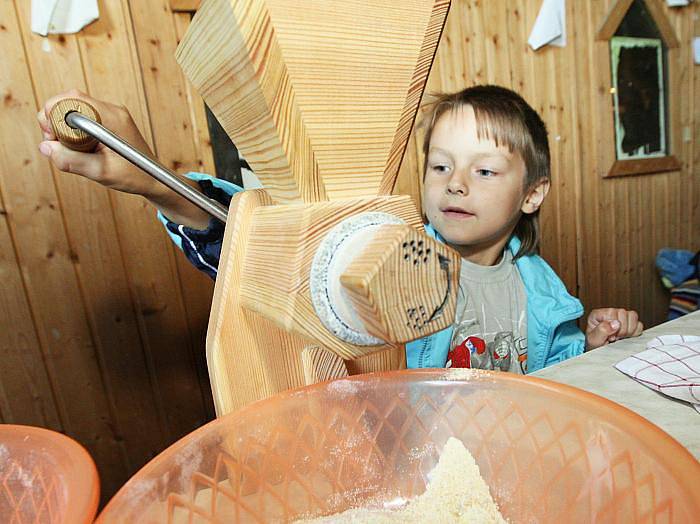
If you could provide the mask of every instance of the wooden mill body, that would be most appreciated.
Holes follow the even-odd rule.
[[[445,328],[453,321],[459,257],[445,246],[423,235],[421,216],[410,197],[391,195],[449,6],[446,0],[311,0],[205,0],[177,51],[177,59],[184,71],[266,188],[235,195],[229,211],[207,339],[207,359],[218,416],[248,403],[305,383],[301,356],[305,347],[320,347],[343,359],[349,374],[405,367],[404,342]],[[405,226],[384,227],[340,278],[369,332],[391,342],[376,346],[357,346],[334,337],[315,315],[309,289],[309,273],[314,253],[327,233],[343,219],[367,211],[387,212],[404,220]],[[417,296],[430,312],[445,297],[449,297],[438,319],[413,318]],[[435,256],[416,259],[407,248],[419,242]],[[438,255],[453,271],[442,281]]]

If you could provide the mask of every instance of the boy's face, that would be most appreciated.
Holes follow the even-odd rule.
[[[510,153],[506,147],[497,147],[494,141],[486,138],[478,139],[474,112],[471,106],[464,106],[455,111],[445,112],[435,124],[430,142],[423,192],[423,210],[429,221],[451,246],[461,252],[463,256],[478,254],[482,250],[502,250],[515,227],[525,206],[525,163],[518,153]],[[478,262],[480,257],[467,256]]]

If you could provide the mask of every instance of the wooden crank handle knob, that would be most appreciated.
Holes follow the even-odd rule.
[[[66,116],[72,112],[77,112],[93,120],[98,123],[102,123],[99,114],[92,105],[82,100],[74,98],[65,98],[56,103],[50,111],[49,118],[53,131],[60,143],[72,150],[83,152],[92,152],[98,144],[98,140],[81,130],[70,127],[66,121]]]

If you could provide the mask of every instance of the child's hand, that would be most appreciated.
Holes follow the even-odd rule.
[[[623,338],[634,337],[641,335],[643,328],[643,324],[639,321],[637,312],[620,308],[602,308],[591,311],[587,319],[586,336],[586,350],[594,349]]]
[[[129,193],[139,194],[149,198],[160,195],[164,190],[160,184],[127,161],[100,143],[92,153],[86,153],[70,150],[57,141],[50,124],[48,116],[55,103],[64,98],[78,98],[90,103],[99,113],[104,127],[112,131],[148,156],[153,156],[148,145],[125,107],[97,100],[77,90],[71,90],[48,99],[37,115],[38,120],[44,139],[39,145],[40,152],[49,158],[57,169],[86,177],[110,188]]]

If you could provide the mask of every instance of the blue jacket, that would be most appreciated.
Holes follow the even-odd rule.
[[[582,305],[577,299],[569,295],[564,285],[550,266],[539,256],[531,255],[517,259],[515,263],[524,284],[527,300],[528,360],[528,373],[583,353],[585,345],[585,337],[575,322],[583,313]],[[159,217],[173,240],[195,266],[213,278],[216,276],[223,237],[223,225],[214,219],[210,221],[209,227],[204,231],[194,230],[171,222],[159,213]],[[425,338],[406,344],[408,368],[431,367],[445,367],[453,328],[451,327]],[[228,206],[232,195],[242,189],[231,183],[202,174],[190,173],[188,177],[198,181],[203,193]],[[520,241],[514,236],[507,246],[515,256],[520,246]],[[426,233],[440,241],[445,242],[431,225],[426,225]]]
[[[585,337],[575,322],[583,313],[583,308],[579,300],[569,295],[563,283],[549,265],[538,255],[530,255],[516,259],[515,263],[524,285],[527,298],[528,364],[528,373],[581,354],[585,347]],[[407,364],[409,368],[444,367],[446,362],[453,330],[453,326],[432,335],[406,344]],[[520,247],[520,240],[514,236],[507,245],[514,257]],[[444,240],[430,224],[425,227],[427,234],[444,243]]]

